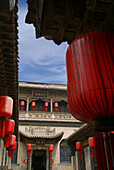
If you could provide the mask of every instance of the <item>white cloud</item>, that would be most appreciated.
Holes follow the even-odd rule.
[[[68,46],[67,43],[63,43],[59,46],[57,45],[52,41],[47,40],[44,38],[36,39],[35,36],[35,30],[34,26],[29,24],[25,24],[25,17],[27,13],[26,8],[21,8],[19,11],[19,46],[20,66],[20,80],[24,80],[24,77],[26,81],[38,81],[42,82],[47,81],[47,83],[50,82],[66,83],[66,76],[65,69],[66,71],[65,64],[65,56],[66,50]],[[49,74],[47,78],[47,73]],[[26,70],[29,69],[29,72]],[[40,70],[37,69],[39,68]]]

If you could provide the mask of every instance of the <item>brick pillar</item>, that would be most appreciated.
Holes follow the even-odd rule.
[[[71,157],[72,166],[72,170],[76,170],[76,157],[74,156]]]
[[[86,170],[92,170],[91,163],[90,153],[90,149],[89,146],[85,148],[84,147],[85,160],[85,164]]]

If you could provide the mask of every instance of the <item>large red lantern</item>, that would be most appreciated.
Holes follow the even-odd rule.
[[[57,102],[54,103],[55,111],[56,112],[57,112],[58,104]]]
[[[15,121],[12,119],[7,119],[5,122],[5,133],[6,135],[10,135],[14,133]]]
[[[25,101],[22,101],[20,102],[21,110],[23,110],[23,108],[25,105]]]
[[[32,102],[32,110],[33,112],[36,106],[36,102]]]
[[[12,116],[13,104],[13,99],[7,96],[0,96],[0,137],[4,137],[5,133],[5,119],[10,118]]]
[[[46,102],[45,103],[46,112],[48,110],[49,104],[50,103]]]
[[[110,33],[100,32],[94,32],[92,33],[88,33],[79,37],[75,40],[72,43],[69,47],[66,54],[67,76],[67,81],[68,101],[70,110],[73,116],[81,121],[91,124],[94,124],[96,129],[104,131],[109,131],[114,128],[114,103],[113,105],[114,97],[114,67],[113,63],[114,51],[114,35]]]

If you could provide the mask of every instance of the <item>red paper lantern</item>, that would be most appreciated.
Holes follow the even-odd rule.
[[[31,151],[32,149],[32,144],[27,144],[27,151]]]
[[[36,102],[32,102],[32,107],[36,107]]]
[[[95,138],[93,137],[89,137],[88,141],[89,143],[89,147],[91,148],[95,148]]]
[[[58,105],[57,101],[55,104],[54,102],[55,112],[57,112]]]
[[[33,112],[36,106],[36,102],[32,102],[32,108],[33,106],[32,110]]]
[[[81,159],[81,151],[83,148],[82,142],[76,142],[76,150],[80,151],[79,152],[79,159]]]
[[[0,137],[4,138],[5,132],[5,120],[0,120]]]
[[[14,154],[14,153],[10,148],[9,151],[8,157],[9,157],[13,158]]]
[[[12,119],[7,119],[5,122],[5,133],[6,135],[10,135],[14,133],[15,121]]]
[[[45,102],[46,111],[47,111],[49,106],[48,102]]]
[[[53,145],[49,145],[49,150],[51,153],[54,149]]]
[[[10,149],[12,150],[16,150],[17,146],[17,142],[15,140],[15,145]]]
[[[114,35],[110,33],[100,32],[94,32],[92,33],[88,33],[79,37],[71,43],[68,49],[66,54],[67,76],[67,82],[68,101],[71,113],[75,118],[87,123],[95,125],[96,129],[104,131],[108,131],[114,128],[114,106],[113,102],[114,98],[113,99],[114,91],[114,81],[113,83],[114,69],[113,61],[114,53]]]
[[[10,135],[9,138],[9,147],[11,147],[15,146],[16,136],[14,135]]]
[[[20,102],[21,110],[23,110],[23,108],[25,105],[25,101],[22,101]]]
[[[11,97],[5,96],[0,96],[0,118],[3,118],[1,117],[6,118],[10,118],[12,116],[13,104],[13,99]]]
[[[82,150],[83,148],[82,142],[76,142],[76,150]]]
[[[9,137],[5,137],[5,142],[4,147],[7,148],[9,147]]]

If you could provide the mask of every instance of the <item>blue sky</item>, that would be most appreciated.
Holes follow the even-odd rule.
[[[65,59],[66,51],[68,47],[68,43],[62,43],[62,44],[58,46],[52,41],[47,40],[44,38],[36,39],[35,36],[35,29],[33,25],[31,24],[26,24],[25,21],[25,17],[27,13],[27,5],[26,0],[19,0],[19,13],[18,11],[19,19],[19,56],[20,60],[19,65],[19,81],[25,81],[36,82],[47,83],[66,84],[66,68]]]

